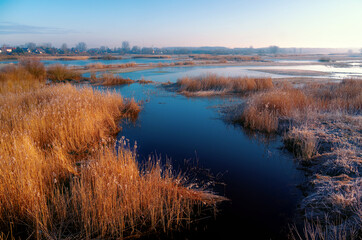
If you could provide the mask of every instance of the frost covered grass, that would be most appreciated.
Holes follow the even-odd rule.
[[[283,140],[285,147],[291,151],[299,160],[304,169],[308,171],[309,181],[301,187],[307,196],[302,200],[301,207],[306,220],[305,227],[301,232],[294,232],[294,239],[357,239],[362,236],[361,228],[362,190],[361,178],[362,164],[361,128],[362,124],[362,80],[354,79],[346,79],[339,83],[309,84],[297,89],[287,84],[280,85],[271,90],[255,94],[249,98],[242,113],[235,120],[241,123],[244,127],[262,132],[283,134]]]

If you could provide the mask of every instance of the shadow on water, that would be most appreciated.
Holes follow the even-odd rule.
[[[154,85],[149,85],[131,84],[133,85],[111,88],[126,97],[132,97],[139,101],[143,101],[143,108],[136,123],[123,124],[123,130],[119,133],[118,138],[126,137],[130,142],[131,147],[136,141],[139,162],[149,158],[149,154],[159,156],[163,159],[169,159],[174,166],[184,168],[185,159],[196,162],[200,169],[204,169],[211,176],[214,183],[224,183],[210,186],[213,190],[229,199],[220,206],[215,218],[207,218],[200,221],[187,231],[172,233],[173,238],[201,239],[205,238],[218,239],[240,239],[251,235],[253,239],[284,239],[288,231],[288,223],[292,223],[302,193],[295,186],[302,182],[303,174],[297,170],[291,155],[284,153],[279,149],[283,146],[278,136],[265,141],[261,141],[232,124],[227,124],[221,117],[216,106],[228,103],[230,100],[226,98],[187,98]],[[197,181],[203,178],[191,177]],[[204,177],[208,175],[203,172]]]

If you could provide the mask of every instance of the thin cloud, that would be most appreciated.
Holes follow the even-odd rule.
[[[74,33],[77,32],[73,30],[54,27],[44,27],[28,25],[20,24],[9,22],[0,22],[0,34],[2,35],[15,34],[61,34]]]

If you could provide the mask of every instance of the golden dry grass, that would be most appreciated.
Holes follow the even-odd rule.
[[[239,119],[245,127],[253,129],[270,133],[277,131],[279,123],[279,119],[283,117],[289,118],[297,111],[305,111],[309,105],[310,101],[307,97],[301,90],[288,88],[284,88],[280,89],[276,89],[266,92],[257,94],[250,99],[240,119]]]
[[[72,80],[79,81],[81,78],[81,74],[80,74],[74,70],[69,67],[65,65],[57,64],[56,64],[49,66],[47,69],[47,78],[52,81],[55,82],[62,82]]]
[[[306,87],[305,91],[309,96],[313,98],[315,106],[321,110],[328,111],[338,110],[342,111],[353,112],[361,112],[362,108],[362,80],[356,79],[345,79],[340,83],[318,84],[311,84]]]
[[[234,93],[245,93],[255,91],[260,91],[269,89],[274,87],[271,78],[260,78],[238,77],[227,77],[221,76],[214,74],[208,74],[203,76],[193,77],[185,77],[178,79],[177,84],[179,87],[179,91],[185,93],[190,92],[213,91],[217,92]]]
[[[341,83],[319,84],[311,84],[302,89],[296,89],[287,84],[279,84],[280,86],[272,90],[252,96],[247,105],[240,119],[244,126],[253,129],[268,132],[275,132],[278,128],[278,123],[280,118],[293,118],[308,110],[312,112],[328,112],[339,111],[353,113],[361,112],[362,106],[362,81],[355,79],[344,79]]]
[[[20,58],[19,65],[21,66],[26,70],[34,77],[40,80],[43,80],[46,76],[46,70],[44,66],[40,61],[39,59],[33,58],[22,58],[21,60]]]
[[[133,152],[123,146],[115,153],[113,136],[119,129],[117,121],[122,118],[136,116],[141,109],[134,100],[127,101],[115,93],[102,93],[87,87],[78,89],[66,83],[48,86],[38,86],[23,91],[19,91],[0,93],[0,236],[32,238],[120,238],[140,235],[148,231],[162,230],[167,231],[190,221],[194,207],[204,204],[211,205],[223,199],[206,192],[185,187],[180,178],[172,176],[170,171],[163,170],[157,162],[144,168],[139,167]]]
[[[144,79],[144,77],[141,78],[143,79],[138,80],[137,82],[140,84],[148,84],[155,83],[151,80],[148,80]]]
[[[39,87],[45,84],[45,77],[46,73],[44,65],[38,60],[34,59],[22,59],[18,65],[9,66],[1,69],[0,74],[0,93],[13,92],[22,92],[27,91],[31,89]]]
[[[117,76],[111,73],[105,73],[98,79],[97,80],[98,84],[106,86],[121,85],[127,84],[131,84],[135,82],[134,80],[130,79],[122,78],[121,76]]]
[[[283,139],[285,147],[291,151],[297,157],[303,160],[307,160],[311,159],[317,152],[318,144],[317,136],[316,138],[314,131],[308,130],[310,129],[294,128],[294,127],[284,135]]]
[[[189,56],[195,60],[218,60],[223,62],[232,61],[259,61],[261,60],[260,56],[256,56],[238,55],[219,55],[201,54],[194,54],[196,55],[191,55]]]

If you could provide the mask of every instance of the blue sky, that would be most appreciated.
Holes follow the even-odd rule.
[[[70,47],[81,41],[86,42],[89,47],[97,47],[103,45],[111,47],[120,46],[122,41],[127,40],[131,45],[160,47],[169,46],[193,46],[264,47],[272,45],[277,45],[281,47],[335,47],[362,48],[362,0],[278,0],[274,1],[260,0],[241,0],[237,1],[225,0],[185,0],[181,1],[165,0],[130,0],[126,1],[94,0],[64,0],[60,1],[30,0],[0,0],[0,44],[22,44],[26,42],[34,42],[39,44],[49,42],[56,46],[67,43]]]

